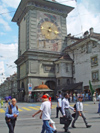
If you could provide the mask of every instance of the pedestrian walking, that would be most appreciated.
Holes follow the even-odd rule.
[[[62,106],[63,116],[66,117],[67,121],[67,122],[64,127],[66,133],[70,133],[70,131],[68,129],[70,124],[72,120],[72,116],[69,110],[70,109],[74,111],[75,111],[74,108],[69,105],[69,100],[68,102],[69,94],[67,93],[64,94],[64,99],[62,101]]]
[[[76,95],[77,94],[73,93],[73,102],[77,101],[76,100]]]
[[[45,129],[47,133],[54,133],[52,132],[56,133],[56,131],[51,131],[54,130],[50,127],[49,123],[51,112],[51,105],[50,101],[49,101],[47,96],[45,95],[42,96],[42,101],[43,101],[41,105],[40,110],[38,111],[34,114],[31,116],[33,117],[41,112],[42,112],[42,116],[43,124],[41,133],[44,133],[45,131]],[[41,116],[40,117],[41,119]]]
[[[59,96],[58,98],[58,95],[56,95],[57,102],[56,113],[56,117],[54,118],[58,118],[58,116],[59,110],[63,116],[62,109],[62,100]]]
[[[96,92],[94,92],[93,97],[93,101],[95,105],[96,102]]]
[[[97,101],[99,101],[98,106],[98,112],[96,112],[100,114],[100,91],[99,94],[97,98]]]
[[[63,99],[61,98],[63,98],[60,90],[59,93],[59,98]]]
[[[6,110],[5,117],[6,123],[9,129],[9,133],[14,133],[15,124],[18,116],[19,115],[18,106],[16,104],[16,100],[14,97],[12,100],[12,104],[8,106]]]
[[[1,108],[3,108],[4,104],[4,102],[2,98],[0,102],[1,104]]]
[[[81,116],[83,119],[87,128],[90,128],[91,126],[90,124],[89,126],[86,120],[86,118],[83,112],[83,102],[82,104],[83,97],[81,96],[79,96],[78,101],[76,104],[76,115],[72,123],[72,127],[75,128],[76,128],[75,125],[75,123],[79,116]]]

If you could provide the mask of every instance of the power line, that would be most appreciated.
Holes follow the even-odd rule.
[[[16,11],[9,11],[11,12],[0,13],[0,15],[11,13]]]

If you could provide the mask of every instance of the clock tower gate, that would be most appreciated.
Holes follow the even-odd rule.
[[[56,84],[55,67],[54,63],[61,55],[62,51],[66,46],[64,42],[65,37],[67,34],[66,22],[66,18],[68,14],[74,8],[64,5],[63,5],[55,1],[45,0],[21,0],[21,1],[18,7],[12,20],[13,22],[17,22],[19,28],[18,49],[18,59],[14,62],[17,64],[18,84],[19,100],[23,99],[22,98],[21,91],[24,90],[25,94],[24,98],[24,102],[29,100],[28,93],[28,83],[32,84],[32,88],[36,87],[37,86],[43,82],[45,83],[50,80],[54,81]],[[21,88],[22,83],[24,83],[24,88]]]

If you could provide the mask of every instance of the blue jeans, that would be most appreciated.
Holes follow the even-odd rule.
[[[53,133],[52,129],[49,124],[49,121],[47,120],[43,120],[43,124],[41,133],[44,133],[46,129],[46,133]]]
[[[9,130],[9,133],[14,133],[15,121],[16,120],[12,120],[8,122],[6,122],[8,126]]]
[[[100,113],[100,102],[98,105],[98,113]]]

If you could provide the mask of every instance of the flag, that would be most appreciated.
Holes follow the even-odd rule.
[[[92,96],[93,96],[94,92],[95,92],[93,88],[90,80],[89,81],[89,85]]]

